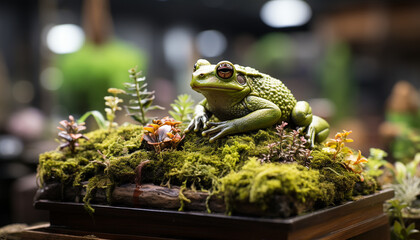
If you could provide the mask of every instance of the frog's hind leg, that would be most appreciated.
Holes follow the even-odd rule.
[[[313,115],[312,114],[312,110],[308,102],[304,101],[298,101],[294,107],[292,111],[291,117],[293,122],[296,126],[302,127],[306,127],[310,125],[311,124]]]
[[[292,112],[291,118],[295,125],[302,128],[306,128],[306,131],[311,147],[314,147],[315,143],[320,143],[324,141],[328,137],[329,133],[329,124],[323,119],[319,117],[312,114],[312,110],[309,104],[305,101],[300,101],[296,103],[296,104]]]

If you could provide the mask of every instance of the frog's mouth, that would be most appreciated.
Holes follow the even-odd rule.
[[[204,90],[210,90],[227,91],[240,91],[244,89],[242,88],[228,87],[224,87],[208,86],[192,86],[192,89],[197,91]]]

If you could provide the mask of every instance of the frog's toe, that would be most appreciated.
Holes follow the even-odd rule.
[[[217,123],[209,122],[208,124],[207,122],[207,127],[211,127],[210,128],[202,132],[203,134],[203,136],[216,134],[221,131],[222,131],[224,127],[220,124],[222,123]]]
[[[198,121],[196,121],[194,127],[194,132],[198,132],[200,129],[202,125],[202,122]]]
[[[210,129],[203,131],[203,136],[207,136],[207,135],[211,136],[210,141],[210,142],[214,142],[215,140],[223,137],[227,135],[229,135],[229,127],[227,123],[228,122],[210,122],[206,125],[208,125],[208,127],[212,127]]]
[[[209,141],[212,142],[213,142],[217,139],[221,138],[227,135],[228,135],[227,130],[226,128],[222,128],[221,130],[219,129],[218,133],[211,137],[210,137]]]
[[[207,127],[219,126],[226,123],[225,121],[221,122],[207,122]]]
[[[308,128],[306,136],[310,139],[308,140],[311,147],[312,148],[314,147],[316,139],[316,129],[312,126],[310,125]]]
[[[328,138],[330,130],[328,127],[327,129],[325,129],[321,131],[316,134],[316,139],[315,137],[316,142],[322,143],[324,141]]]
[[[194,120],[192,120],[185,129],[184,133],[185,131],[186,133],[189,132],[195,128],[195,124],[196,125]]]

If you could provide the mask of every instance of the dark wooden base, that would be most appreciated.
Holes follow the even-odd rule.
[[[133,208],[99,205],[93,205],[95,212],[92,217],[88,214],[80,203],[60,202],[41,200],[35,202],[35,208],[48,210],[50,214],[50,226],[39,230],[38,233],[71,234],[81,236],[85,233],[109,239],[255,239],[347,239],[351,238],[358,239],[389,239],[390,235],[387,215],[383,213],[383,202],[393,197],[393,190],[383,190],[374,194],[362,197],[355,201],[348,202],[342,205],[321,210],[299,216],[284,219],[256,218],[203,213],[199,212],[179,212],[175,211]]]

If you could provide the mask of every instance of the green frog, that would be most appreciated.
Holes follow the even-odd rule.
[[[196,62],[192,76],[191,85],[192,89],[202,94],[205,98],[195,107],[194,116],[186,130],[186,132],[193,130],[198,131],[203,128],[202,136],[210,136],[210,142],[228,135],[269,127],[284,121],[289,123],[293,126],[301,128],[305,131],[312,147],[316,143],[321,143],[329,136],[329,124],[323,119],[312,114],[312,110],[309,104],[305,101],[297,101],[291,92],[280,80],[273,78],[266,74],[261,73],[252,68],[235,65],[228,61],[222,61],[215,65],[204,59],[201,59]],[[210,122],[209,119],[212,115],[216,116],[219,122]]]

